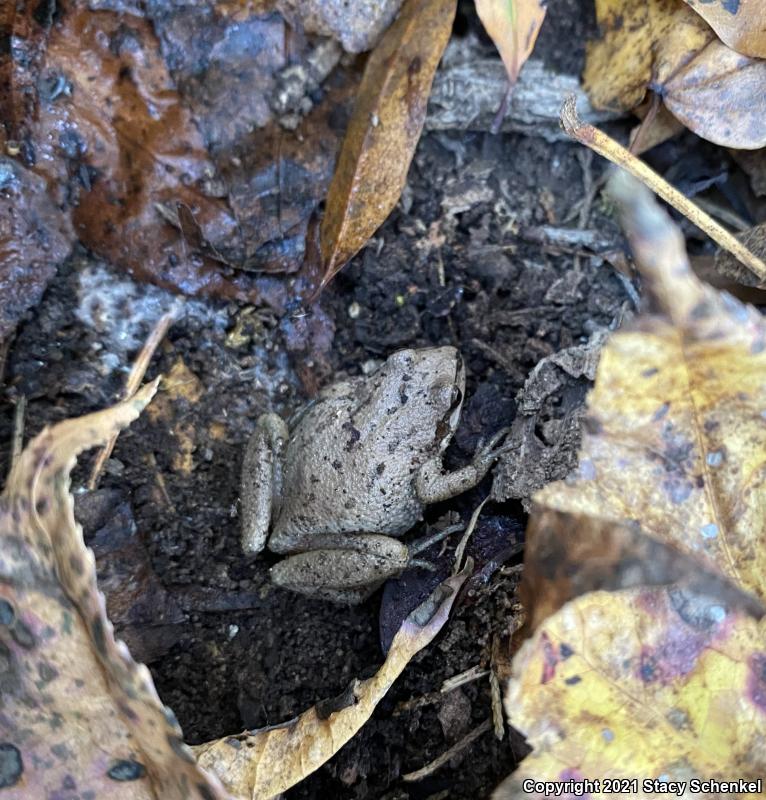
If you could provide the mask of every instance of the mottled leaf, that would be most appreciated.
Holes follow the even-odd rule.
[[[155,381],[125,402],[103,411],[46,428],[29,444],[10,475],[0,501],[0,654],[3,712],[0,718],[0,784],[9,798],[90,797],[221,800],[227,796],[216,780],[197,766],[171,711],[161,704],[147,668],[134,662],[123,643],[115,640],[102,595],[97,588],[93,553],[84,546],[81,527],[75,522],[68,478],[78,452],[100,444],[135,419],[157,390]]]
[[[390,26],[368,60],[328,193],[325,215],[319,232],[324,286],[368,240],[394,207],[405,184],[409,166],[422,130],[433,76],[450,35],[456,8],[456,0],[407,0],[395,22]]]
[[[457,593],[469,573],[467,569],[442,583],[429,598],[409,615],[394,638],[384,663],[373,677],[363,681],[354,681],[342,695],[332,702],[318,704],[290,722],[262,730],[223,738],[194,748],[200,765],[216,773],[233,795],[266,800],[286,791],[328,760],[367,722],[378,703],[415,654],[429,644],[445,624]]]
[[[758,780],[766,769],[766,755],[758,744],[766,735],[766,654],[763,623],[702,597],[656,588],[590,593],[569,604],[544,623],[516,654],[505,702],[510,724],[520,730],[534,749],[493,798],[544,797],[541,791],[521,791],[525,780],[550,781],[601,779],[601,790],[588,792],[590,797],[662,797],[662,781],[685,781],[686,797],[741,796],[737,792],[692,790],[689,780]],[[610,792],[604,778],[629,780]],[[742,796],[764,797],[763,790]]]
[[[595,385],[588,399],[589,419],[581,450],[579,471],[569,481],[544,488],[535,499],[547,507],[623,522],[637,520],[644,532],[702,559],[762,599],[766,599],[766,547],[760,546],[766,485],[766,323],[759,311],[701,283],[690,269],[681,234],[655,204],[628,216],[628,231],[641,274],[662,312],[641,315],[634,324],[614,335],[602,353]]]
[[[751,58],[734,51],[718,40],[712,40],[666,80],[662,86],[663,101],[670,112],[693,132],[714,143],[729,147],[743,149],[757,149],[766,146],[766,60]]]
[[[497,48],[505,65],[511,85],[515,84],[521,69],[533,50],[540,28],[545,17],[547,0],[476,0],[476,9],[484,27]]]
[[[685,0],[689,5],[706,20],[723,42],[736,51],[748,56],[766,58],[766,4],[761,0]]]

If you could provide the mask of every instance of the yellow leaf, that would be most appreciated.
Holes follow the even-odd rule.
[[[400,196],[425,119],[427,103],[434,74],[451,33],[457,0],[406,0],[398,18],[388,29],[368,60],[328,193],[325,213],[320,230],[320,247],[323,271],[322,285],[326,285],[351,257],[356,254],[391,212]]]
[[[315,706],[290,722],[260,731],[227,737],[195,747],[199,764],[217,774],[232,793],[237,796],[267,800],[287,790],[319,767],[344,745],[368,720],[376,706],[414,655],[432,641],[446,621],[457,592],[471,570],[468,566],[463,572],[446,580],[434,593],[405,620],[395,637],[384,663],[373,677],[364,681],[355,681],[331,707]]]
[[[515,84],[521,69],[533,50],[540,28],[545,17],[547,0],[476,0],[476,9],[484,27],[498,49],[507,71],[511,85]]]
[[[681,234],[655,204],[643,206],[637,200],[625,198],[632,204],[628,231],[639,269],[660,311],[642,314],[633,324],[613,335],[603,352],[590,398],[577,475],[544,488],[534,499],[542,505],[559,510],[622,522],[636,521],[644,532],[675,546],[721,572],[743,588],[766,600],[766,550],[761,537],[766,501],[766,324],[760,312],[701,283],[690,269]],[[647,190],[634,190],[633,197],[642,197]]]
[[[5,797],[30,798],[56,797],[68,786],[80,796],[108,797],[123,800],[175,800],[227,798],[218,781],[198,767],[170,710],[161,703],[147,668],[134,662],[124,644],[114,639],[112,626],[106,615],[103,595],[97,589],[93,553],[84,546],[81,529],[74,519],[68,479],[78,453],[106,441],[138,416],[157,390],[157,380],[126,401],[104,411],[47,427],[28,445],[10,475],[0,501],[0,653],[3,713],[0,775]]]
[[[766,770],[766,752],[757,744],[766,738],[766,652],[763,648],[764,624],[714,603],[685,603],[686,597],[658,588],[615,593],[599,592],[578,598],[549,619],[517,653],[505,702],[510,724],[522,731],[534,750],[494,797],[541,797],[541,791],[521,791],[525,781],[599,780],[601,785],[590,790],[590,797],[614,797],[607,780],[625,779],[628,783],[617,785],[623,796],[661,796],[653,781],[686,781],[687,797],[696,794],[689,780],[759,780]],[[766,797],[763,784],[751,797]]]

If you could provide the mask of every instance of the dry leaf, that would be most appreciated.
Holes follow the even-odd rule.
[[[376,706],[414,655],[430,643],[443,626],[459,589],[470,572],[468,567],[463,572],[446,580],[435,592],[406,619],[396,635],[383,665],[371,679],[351,684],[345,693],[330,704],[319,704],[288,723],[259,731],[223,738],[194,748],[200,765],[218,775],[233,795],[267,800],[287,790],[319,767],[337,752],[368,720]]]
[[[597,0],[597,15],[604,37],[588,45],[584,79],[585,87],[594,106],[616,110],[630,110],[640,104],[649,87],[658,93],[671,113],[697,135],[721,145],[744,149],[754,149],[766,145],[766,61],[741,55],[717,40],[711,28],[686,5],[672,0],[649,0],[645,3],[635,3],[630,0]]]
[[[766,145],[766,60],[754,59],[736,52],[717,40],[712,40],[666,80],[662,88],[663,101],[670,112],[696,134],[716,144],[741,149],[758,149]]]
[[[685,0],[691,7],[706,20],[723,42],[731,48],[745,55],[766,59],[766,6],[762,0]]]
[[[628,236],[655,310],[642,313],[628,328],[613,335],[603,352],[589,406],[578,469],[569,479],[548,486],[534,497],[539,509],[530,527],[533,583],[525,588],[534,634],[516,654],[506,702],[510,722],[525,734],[534,751],[496,794],[497,799],[513,796],[525,779],[546,780],[624,778],[638,782],[620,785],[621,790],[644,797],[659,789],[641,779],[685,781],[689,794],[719,794],[687,783],[693,779],[754,780],[764,774],[766,754],[756,743],[766,738],[766,650],[764,643],[765,554],[762,539],[766,473],[766,323],[757,311],[700,283],[690,270],[681,235],[641,186],[627,180],[614,191],[625,212]],[[604,782],[591,796],[608,795]]]
[[[364,245],[393,209],[405,184],[409,166],[422,130],[433,76],[450,35],[456,8],[456,0],[407,0],[395,22],[389,28],[368,60],[328,193],[325,214],[319,233],[323,274],[322,285],[326,285],[354,254]]]
[[[197,766],[171,711],[160,702],[147,668],[134,662],[124,644],[116,641],[97,585],[93,554],[83,544],[81,527],[74,520],[68,477],[79,451],[102,443],[137,417],[156,391],[156,380],[125,402],[105,410],[47,428],[28,445],[11,474],[0,501],[0,641],[3,709],[0,751],[0,783],[9,798],[36,798],[65,796],[124,798],[207,799],[227,797],[216,780]]]
[[[511,85],[515,84],[521,69],[533,50],[540,28],[545,17],[547,0],[476,0],[476,10],[485,29],[497,48],[505,65]]]

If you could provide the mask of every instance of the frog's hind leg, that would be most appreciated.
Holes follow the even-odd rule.
[[[371,595],[385,580],[398,574],[407,567],[410,557],[408,547],[398,540],[384,535],[359,533],[355,534],[319,535],[312,537],[312,547],[317,548],[292,555],[277,564],[271,569],[271,577],[274,583],[282,587],[313,597],[341,603],[354,604],[361,602]]]

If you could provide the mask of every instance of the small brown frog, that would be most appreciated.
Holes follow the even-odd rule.
[[[373,375],[341,381],[327,387],[291,419],[289,427],[279,415],[268,413],[261,416],[245,453],[242,478],[242,547],[248,555],[260,552],[267,543],[272,552],[291,554],[271,569],[274,583],[304,594],[345,603],[358,603],[367,597],[386,579],[398,574],[413,561],[414,552],[399,540],[422,516],[425,505],[454,496],[478,484],[504,448],[495,448],[507,431],[497,433],[466,467],[444,474],[441,459],[459,422],[464,397],[465,375],[461,354],[452,346],[397,351]]]

